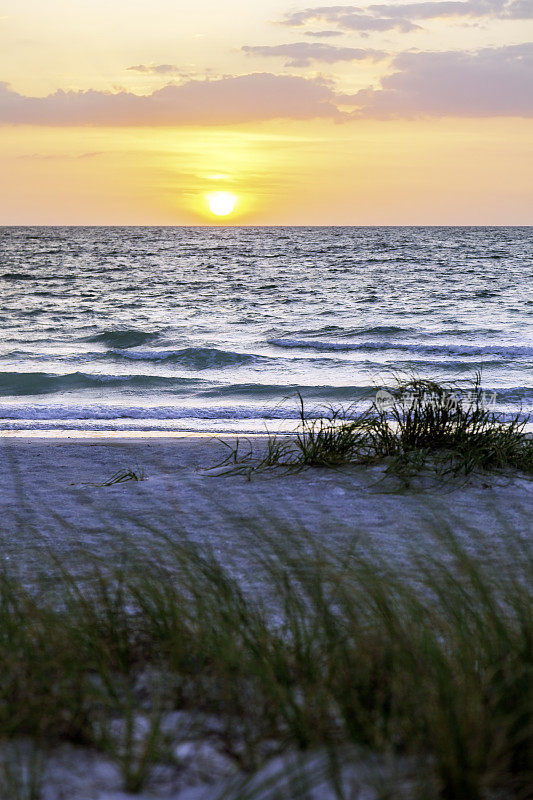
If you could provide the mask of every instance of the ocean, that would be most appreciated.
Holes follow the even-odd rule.
[[[0,430],[43,431],[241,432],[293,430],[298,416],[298,392],[314,414],[327,406],[366,407],[379,388],[389,388],[397,375],[415,375],[465,384],[481,369],[482,383],[496,409],[504,414],[529,413],[532,408],[531,362],[533,343],[531,324],[533,228],[337,227],[284,228],[126,227],[0,227]]]

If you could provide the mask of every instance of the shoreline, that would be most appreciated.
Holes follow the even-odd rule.
[[[169,431],[113,431],[83,430],[73,432],[64,430],[56,430],[36,429],[34,430],[13,430],[0,432],[0,439],[41,440],[53,439],[58,440],[80,441],[94,438],[103,441],[136,441],[154,439],[158,440],[195,439],[248,438],[265,439],[272,435],[281,436],[288,436],[295,435],[288,432],[271,433],[255,432],[246,433],[232,432]]]
[[[74,430],[62,429],[28,429],[0,430],[0,441],[4,440],[49,440],[84,441],[92,439],[103,441],[133,441],[152,440],[163,441],[168,440],[199,439],[244,439],[267,439],[272,436],[279,437],[292,437],[297,434],[299,427],[295,418],[293,430],[252,431],[248,432],[231,430],[224,431],[156,430],[107,430],[85,429]],[[533,419],[525,424],[524,432],[528,437],[533,437]]]

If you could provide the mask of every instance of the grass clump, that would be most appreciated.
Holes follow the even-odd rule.
[[[509,420],[490,409],[481,384],[481,377],[478,373],[470,386],[441,385],[435,381],[417,378],[400,381],[389,391],[379,391],[368,409],[353,418],[350,409],[332,409],[318,417],[306,413],[303,400],[299,395],[299,426],[294,437],[269,436],[264,451],[257,456],[250,444],[244,452],[238,439],[235,445],[224,443],[230,452],[216,468],[233,474],[243,474],[250,478],[255,473],[278,467],[291,471],[314,467],[339,467],[351,464],[367,464],[387,460],[387,472],[406,480],[429,467],[440,475],[469,474],[476,470],[518,469],[528,473],[533,472],[533,440],[525,431],[528,420],[517,415]]]
[[[130,481],[135,481],[137,482],[145,480],[145,474],[143,468],[136,467],[135,469],[127,468],[119,470],[107,479],[97,485],[106,487],[109,486]]]
[[[502,415],[491,410],[478,373],[470,386],[442,385],[433,381],[414,378],[400,383],[391,391],[389,403],[374,402],[370,419],[364,421],[376,443],[376,453],[385,452],[395,458],[398,465],[418,457],[426,464],[429,457],[433,457],[436,465],[443,471],[471,473],[475,469],[489,470],[509,467],[531,472],[533,468],[533,440],[524,432],[529,418],[522,419],[517,415],[508,420]]]
[[[84,485],[88,485],[94,487],[108,487],[131,481],[138,482],[146,480],[146,476],[143,468],[137,465],[133,468],[129,467],[118,470],[109,477],[100,482],[84,482]],[[76,483],[72,483],[71,485],[76,485]]]
[[[127,791],[141,791],[156,764],[172,764],[172,747],[163,747],[165,715],[179,711],[201,721],[180,735],[209,743],[244,773],[254,773],[273,755],[326,753],[339,787],[351,757],[405,762],[414,797],[430,800],[526,800],[531,783],[530,765],[533,661],[532,556],[513,540],[495,566],[467,552],[453,536],[432,534],[421,550],[414,550],[401,573],[381,558],[352,549],[336,552],[280,527],[271,537],[261,532],[262,549],[249,566],[261,580],[265,596],[244,591],[238,580],[208,551],[182,542],[164,542],[157,551],[133,553],[131,562],[118,568],[100,564],[89,569],[83,581],[60,570],[52,591],[29,592],[14,575],[5,575],[0,590],[2,614],[0,660],[4,685],[0,697],[0,750],[23,737],[90,744],[118,761]],[[292,796],[273,792],[261,797]]]

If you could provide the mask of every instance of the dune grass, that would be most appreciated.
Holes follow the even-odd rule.
[[[130,481],[144,481],[146,478],[143,468],[137,466],[134,468],[124,468],[119,470],[99,484],[98,485],[105,487]]]
[[[246,780],[271,757],[326,753],[333,796],[351,798],[343,789],[342,775],[351,759],[383,758],[408,765],[410,793],[386,796],[449,800],[527,799],[531,782],[531,690],[533,674],[532,558],[516,541],[508,541],[508,556],[495,566],[468,553],[453,536],[435,533],[423,551],[413,550],[408,570],[400,574],[377,555],[368,556],[354,549],[336,553],[290,530],[278,530],[274,538],[261,531],[261,549],[249,559],[266,592],[261,596],[245,590],[211,553],[187,543],[163,541],[155,552],[134,553],[118,568],[88,557],[83,581],[55,562],[55,580],[47,587],[29,587],[5,569],[0,584],[0,747],[25,737],[36,744],[66,741],[97,748],[118,763],[127,791],[141,791],[156,764],[180,765],[161,723],[169,712],[183,711],[198,715],[197,727],[183,732],[184,739],[208,740],[245,775],[231,797],[306,797],[305,793],[264,787],[288,777],[284,771],[259,786]],[[39,777],[32,774],[30,792],[20,797],[38,800]],[[309,764],[304,773],[311,780],[314,768]]]
[[[351,464],[368,464],[386,460],[388,473],[408,481],[414,475],[429,467],[441,477],[462,474],[468,475],[476,470],[518,469],[528,473],[533,472],[533,439],[526,434],[525,429],[529,420],[518,415],[509,419],[491,410],[478,373],[470,384],[460,386],[412,377],[406,380],[398,380],[389,392],[380,391],[367,409],[354,416],[353,409],[331,408],[321,415],[307,413],[303,399],[299,396],[299,426],[294,437],[269,435],[265,449],[256,454],[250,442],[245,450],[238,439],[235,445],[224,442],[230,453],[215,467],[232,474],[243,474],[250,478],[253,474],[276,468],[292,471],[313,467],[339,467]]]

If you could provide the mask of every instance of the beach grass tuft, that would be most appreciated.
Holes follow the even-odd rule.
[[[144,481],[146,478],[143,468],[139,467],[129,468],[120,469],[100,484],[97,485],[106,487],[130,481]]]
[[[533,472],[533,440],[525,431],[529,419],[516,415],[509,419],[491,409],[478,372],[471,383],[461,386],[413,377],[403,380],[399,379],[389,391],[379,392],[368,408],[353,417],[353,409],[331,408],[319,415],[307,412],[302,398],[299,394],[299,425],[294,436],[269,435],[265,446],[256,454],[250,442],[245,450],[238,439],[234,445],[224,442],[229,451],[225,459],[216,466],[217,471],[250,476],[275,468],[296,471],[312,467],[336,468],[353,464],[362,465],[386,461],[388,474],[397,476],[408,483],[410,478],[428,468],[436,472],[440,477],[470,474],[475,471],[515,469],[528,473]]]

